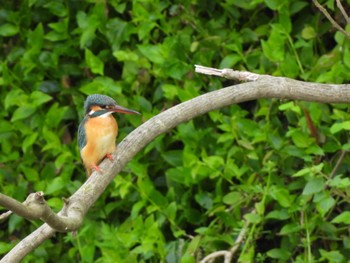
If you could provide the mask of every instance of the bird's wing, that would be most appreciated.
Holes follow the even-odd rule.
[[[80,150],[81,150],[85,147],[86,143],[86,136],[85,127],[84,127],[86,122],[88,118],[88,116],[85,116],[81,123],[80,124],[78,130],[78,145]]]

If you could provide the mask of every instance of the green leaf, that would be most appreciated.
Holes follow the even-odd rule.
[[[336,202],[336,201],[333,197],[329,196],[326,197],[322,199],[317,202],[316,203],[317,210],[319,211],[321,215],[326,215],[330,210],[331,209],[335,206]]]
[[[316,178],[313,178],[309,181],[307,183],[304,188],[303,192],[301,193],[304,195],[309,195],[317,193],[321,191],[325,188],[325,183],[323,179],[318,177],[314,177]]]
[[[176,202],[173,202],[169,204],[166,209],[165,212],[166,213],[168,218],[171,220],[176,220],[176,214],[178,209],[177,206]]]
[[[161,46],[159,45],[139,45],[138,48],[142,54],[152,62],[156,64],[163,64],[165,61],[165,56],[164,51],[163,51]]]
[[[350,130],[350,121],[346,121],[339,123],[335,123],[331,126],[330,131],[333,135],[334,134],[338,132],[344,130],[348,130],[346,131]]]
[[[98,93],[105,94],[105,93],[118,95],[121,94],[122,89],[120,85],[112,79],[108,77],[104,76],[97,76],[99,77],[95,77],[92,81],[87,83],[80,88],[80,92],[81,91],[86,94],[91,94]]]
[[[293,177],[297,177],[309,175],[317,175],[321,173],[324,166],[324,163],[320,163],[320,164],[313,166],[304,168],[300,170],[294,174],[293,173]]]
[[[28,97],[24,92],[23,90],[19,89],[13,89],[7,93],[5,99],[4,103],[6,111],[7,110],[12,106],[16,105],[18,106],[23,105],[26,101]]]
[[[270,219],[285,220],[289,218],[290,218],[291,215],[289,214],[287,210],[275,210],[273,211],[272,211],[265,216],[267,217],[265,218]]]
[[[64,164],[68,162],[72,162],[73,160],[71,152],[64,152],[60,155],[59,155],[55,161],[55,167],[58,169],[60,169]]]
[[[301,34],[304,39],[309,40],[314,38],[318,35],[317,34],[314,28],[310,26],[306,25],[302,31],[302,34]]]
[[[347,211],[343,212],[334,218],[333,219],[331,222],[334,223],[342,223],[348,225],[350,224],[350,211]]]
[[[11,250],[14,245],[15,244],[3,242],[0,242],[0,254],[5,254]]]
[[[302,148],[306,148],[311,145],[314,141],[314,139],[312,138],[307,134],[299,130],[296,130],[296,129],[287,133],[287,136],[291,136],[293,142],[297,147]]]
[[[164,92],[164,96],[168,99],[171,100],[175,98],[175,96],[179,95],[178,94],[178,91],[179,87],[175,85],[168,84],[164,84],[163,86],[162,84],[162,91]]]
[[[98,24],[98,20],[95,16],[91,16],[89,17],[86,13],[82,11],[78,11],[78,12],[76,16],[78,25],[82,29],[82,33],[80,39],[80,48],[83,48],[91,45],[91,43],[94,39],[96,37],[95,32],[97,28]]]
[[[261,216],[255,213],[247,213],[249,214],[245,214],[244,217],[247,221],[253,224],[259,224],[261,222],[262,218]]]
[[[38,52],[42,49],[44,42],[44,31],[42,23],[39,23],[33,31],[28,32],[28,45],[30,45],[32,51]]]
[[[103,75],[104,73],[104,65],[102,61],[89,50],[90,49],[85,48],[85,61],[87,65],[91,70],[92,72],[96,74]]]
[[[284,76],[291,78],[296,78],[298,75],[300,70],[299,65],[294,55],[289,54],[291,53],[286,53],[285,58],[285,62],[280,65],[280,69]]]
[[[36,107],[41,105],[51,100],[52,98],[52,97],[40,91],[35,91],[31,93],[29,99],[30,103],[34,105]]]
[[[16,35],[19,31],[19,27],[13,24],[7,23],[3,23],[5,24],[0,25],[0,36],[8,37]]]
[[[289,191],[285,188],[277,187],[276,186],[272,186],[270,189],[269,194],[272,198],[276,200],[282,207],[289,207],[293,204],[294,200],[294,196],[290,195]]]
[[[67,15],[67,9],[65,5],[63,3],[54,1],[49,1],[43,6],[46,8],[52,13],[60,17],[68,16]]]
[[[21,217],[16,215],[17,214],[15,214],[11,216],[9,221],[8,223],[9,233],[13,233],[13,231],[14,231],[19,228],[19,227],[21,223],[21,222],[25,219]]]
[[[160,207],[163,208],[168,207],[168,203],[166,198],[158,191],[153,189],[149,194],[149,198],[159,207],[156,208]]]
[[[11,122],[13,122],[24,119],[28,117],[34,113],[36,109],[33,105],[25,105],[16,109],[13,114],[11,120]]]
[[[212,208],[213,202],[213,201],[210,194],[206,192],[204,193],[199,193],[195,195],[195,199],[197,202],[197,203],[203,207],[208,210]]]
[[[138,96],[137,99],[138,104],[142,111],[151,112],[152,110],[152,104],[145,98],[141,96]]]
[[[202,237],[199,235],[195,236],[195,237],[191,239],[191,241],[188,246],[186,250],[186,253],[190,253],[188,254],[192,255],[198,251]]]
[[[139,60],[139,56],[134,52],[122,50],[117,50],[113,52],[113,56],[119,60],[120,61],[132,61],[137,62]]]
[[[284,225],[280,231],[279,235],[289,235],[296,232],[299,232],[302,228],[299,223],[292,222],[294,223],[286,224]]]
[[[181,150],[174,150],[172,151],[168,151],[162,154],[162,156],[166,162],[167,162],[171,165],[175,167],[180,166],[182,163],[182,155],[183,151]]]
[[[219,66],[219,68],[223,69],[224,68],[231,68],[240,61],[241,61],[241,56],[236,54],[232,54],[225,56],[221,62]]]
[[[62,41],[68,39],[69,36],[68,31],[68,18],[64,18],[58,22],[53,23],[49,23],[48,26],[49,27],[52,29],[50,32],[45,35],[45,39],[54,42]]]
[[[303,1],[296,1],[292,3],[291,2],[291,6],[290,10],[291,14],[294,14],[298,12],[307,6],[308,6],[308,3]]]
[[[338,175],[336,176],[329,181],[329,185],[332,187],[339,188],[346,188],[350,187],[350,179],[348,177],[344,178],[340,178],[343,177],[340,175]]]
[[[58,211],[59,209],[63,207],[64,203],[65,202],[61,199],[63,198],[53,197],[55,198],[51,198],[47,200],[47,204],[53,209],[54,209]]]
[[[25,176],[28,181],[33,182],[38,181],[39,177],[39,174],[36,169],[34,169],[23,165],[22,164],[21,169],[23,172]]]
[[[344,257],[338,250],[334,251],[327,251],[323,249],[319,249],[320,253],[322,257],[321,260],[334,263],[340,263],[345,262],[345,258]]]
[[[12,124],[8,121],[4,120],[0,120],[0,135],[2,135],[5,139],[7,135],[7,134],[12,133],[14,126],[13,128],[13,124]],[[1,138],[1,136],[0,137],[2,140],[3,138]]]
[[[274,24],[273,23],[271,32],[267,41],[262,40],[261,43],[262,49],[265,56],[270,60],[274,62],[280,62],[284,60],[285,50],[285,43],[286,37],[285,33],[283,33],[284,29],[278,24]]]
[[[56,133],[55,133],[50,130],[45,126],[42,134],[46,142],[46,144],[42,149],[42,151],[46,151],[51,149],[53,151],[58,151],[61,147],[61,142],[59,138]]]
[[[236,205],[240,203],[240,201],[242,198],[241,194],[238,192],[231,192],[227,194],[223,197],[223,202],[228,205]]]
[[[258,2],[252,1],[233,0],[231,0],[228,2],[240,8],[250,10],[256,7],[256,6]]]
[[[284,249],[279,248],[275,248],[268,251],[267,250],[267,255],[271,258],[283,260],[288,260],[290,258],[291,254],[291,252]]]
[[[192,254],[188,253],[183,253],[185,254],[181,256],[181,261],[179,262],[184,263],[195,263],[196,261]]]
[[[186,73],[191,71],[192,69],[189,65],[178,60],[174,60],[174,61],[164,66],[164,73],[165,75],[178,80],[181,80]]]
[[[131,213],[131,217],[134,221],[135,220],[137,216],[138,216],[141,209],[145,207],[146,204],[143,200],[136,203],[132,206]]]
[[[64,182],[62,177],[59,176],[59,177],[54,178],[53,180],[49,182],[45,191],[45,194],[49,195],[54,194],[54,193],[59,191],[65,187],[65,182]]]
[[[344,52],[344,64],[348,67],[350,67],[350,51],[347,49],[345,49]]]
[[[203,157],[203,162],[208,165],[211,169],[219,169],[224,166],[224,159],[222,157],[218,156],[206,156],[208,157]]]
[[[279,110],[283,111],[290,110],[297,113],[297,114],[301,114],[301,110],[300,106],[293,101],[291,101],[280,105],[278,108]]]

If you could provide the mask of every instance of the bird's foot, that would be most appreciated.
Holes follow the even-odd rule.
[[[111,154],[107,153],[105,157],[109,159],[111,161],[113,161],[113,156]]]
[[[102,172],[101,168],[97,165],[93,164],[91,164],[91,168],[97,171],[97,172],[102,173]]]

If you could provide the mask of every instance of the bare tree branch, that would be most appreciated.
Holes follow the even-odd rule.
[[[12,212],[29,220],[31,220],[40,219],[45,213],[45,209],[46,209],[45,205],[47,206],[43,197],[43,192],[36,192],[38,193],[33,193],[29,194],[25,201],[21,203],[14,199],[10,197],[0,193],[0,205],[6,208]]]
[[[336,173],[344,159],[346,155],[347,151],[345,150],[341,150],[340,153],[340,155],[329,177],[332,178],[336,175]]]
[[[340,0],[336,0],[337,6],[341,12],[348,25],[350,25],[350,19],[343,6]]]
[[[318,9],[322,12],[335,28],[342,33],[348,38],[350,38],[350,34],[343,29],[332,17],[328,12],[317,0],[313,0],[313,2]],[[342,7],[341,3],[340,6]],[[347,16],[346,14],[346,16],[345,19]],[[339,5],[338,6],[339,8]],[[345,10],[344,11],[345,13]]]
[[[61,232],[65,232],[77,230],[81,225],[83,216],[78,212],[82,209],[77,206],[78,203],[72,205],[76,206],[69,209],[70,217],[64,216],[58,216],[47,204],[44,198],[43,192],[39,192],[35,193],[31,193],[23,203],[21,203],[14,199],[5,195],[0,193],[0,205],[12,211],[12,212],[29,220],[35,220],[39,219],[47,223],[51,227],[57,231]],[[70,206],[69,201],[65,205],[63,211],[68,210],[66,208]]]
[[[219,69],[207,67],[199,65],[195,65],[195,72],[208,75],[212,75],[226,78],[227,79],[231,79],[241,81],[257,81],[261,75],[258,74],[245,71],[236,71],[231,69],[225,68],[227,69]]]
[[[113,154],[114,162],[105,161],[100,164],[103,174],[94,172],[88,179],[69,199],[68,203],[57,215],[69,218],[74,218],[74,222],[82,222],[83,218],[87,212],[100,196],[108,185],[130,160],[145,146],[159,135],[180,124],[210,111],[241,102],[263,98],[275,98],[312,101],[328,103],[348,103],[350,100],[350,85],[341,85],[323,84],[303,82],[281,77],[275,77],[250,73],[254,77],[252,82],[248,82],[207,93],[173,107],[155,116],[140,126],[132,132],[118,145],[117,149]],[[18,262],[26,255],[32,251],[47,239],[54,235],[56,231],[45,223],[16,245],[0,262]]]
[[[3,213],[0,215],[0,221],[2,221],[8,218],[12,213],[12,211],[8,211]]]

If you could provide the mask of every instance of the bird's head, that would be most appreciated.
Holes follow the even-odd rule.
[[[94,95],[89,95],[86,99],[84,105],[85,114],[89,115],[91,117],[107,116],[115,112],[117,112],[127,114],[141,114],[136,111],[122,107],[117,104],[114,99],[105,95],[97,94],[92,94]]]

